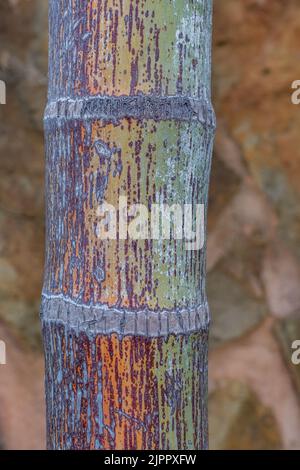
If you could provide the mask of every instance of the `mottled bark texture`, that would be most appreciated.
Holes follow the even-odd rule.
[[[49,0],[50,27],[49,92],[45,118],[47,165],[46,177],[47,195],[47,245],[45,277],[41,310],[45,345],[48,449],[207,449],[207,347],[209,315],[205,291],[205,248],[197,251],[187,250],[185,241],[172,237],[168,240],[129,240],[101,240],[97,235],[98,206],[104,201],[118,208],[119,196],[127,196],[128,204],[141,203],[150,209],[153,203],[206,205],[214,128],[214,116],[210,100],[211,0]]]

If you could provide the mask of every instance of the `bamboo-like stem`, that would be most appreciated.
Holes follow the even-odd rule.
[[[47,436],[49,449],[207,449],[207,351],[209,315],[205,291],[205,248],[189,250],[185,239],[131,239],[118,235],[116,240],[103,240],[98,237],[99,208],[104,202],[117,208],[121,197],[126,197],[129,205],[139,203],[150,209],[153,204],[206,205],[214,130],[214,116],[210,99],[211,0],[50,0],[49,10],[50,36],[48,105],[45,112],[47,221],[47,243],[45,276],[41,313],[44,335],[46,366]]]

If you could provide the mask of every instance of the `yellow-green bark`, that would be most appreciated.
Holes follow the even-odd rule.
[[[42,307],[42,317],[45,339],[48,448],[104,449],[194,449],[207,447],[207,340],[209,317],[205,291],[205,246],[195,250],[187,250],[187,240],[174,238],[158,240],[148,237],[138,240],[130,239],[102,240],[96,231],[99,206],[105,202],[117,208],[121,197],[126,197],[129,204],[142,204],[150,211],[153,204],[206,205],[214,126],[214,117],[210,101],[211,0],[50,0],[50,55],[48,104],[45,115],[47,158],[47,252]]]

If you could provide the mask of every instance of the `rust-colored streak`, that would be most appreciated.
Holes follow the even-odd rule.
[[[205,399],[207,393],[206,385],[207,335],[203,331],[189,336],[162,338],[125,337],[121,338],[116,335],[91,337],[83,333],[78,333],[65,327],[50,323],[44,326],[45,340],[49,346],[46,353],[48,390],[52,392],[47,398],[48,432],[48,447],[54,449],[126,449],[130,450],[153,449],[198,449],[206,447],[207,419],[200,401]]]
[[[206,34],[210,31],[211,13],[210,0],[190,0],[186,2],[179,0],[127,0],[121,4],[119,0],[95,0],[91,1],[73,0],[50,1],[50,18],[56,19],[50,23],[50,38],[51,42],[50,71],[51,91],[55,97],[78,95],[83,96],[103,94],[120,96],[140,93],[162,95],[170,95],[183,94],[196,97],[201,93],[201,83],[207,86],[209,79],[209,69],[206,64],[209,52],[207,46],[209,38]]]
[[[205,290],[205,246],[187,250],[187,237],[174,237],[174,226],[166,237],[155,237],[151,231],[139,239],[130,236],[128,227],[124,238],[118,225],[117,236],[104,240],[98,234],[99,209],[103,203],[113,206],[120,221],[120,199],[126,197],[127,211],[134,204],[140,204],[150,212],[154,205],[206,207],[214,130],[214,119],[210,95],[210,56],[212,0],[49,0],[50,31],[48,104],[45,112],[47,237],[46,260],[42,307],[42,316],[46,361],[47,434],[48,449],[207,449],[207,340],[209,316]],[[187,216],[177,225],[183,228]]]

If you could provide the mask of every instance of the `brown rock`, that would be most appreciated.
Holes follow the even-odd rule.
[[[277,242],[269,245],[264,258],[262,272],[262,277],[265,287],[266,295],[271,313],[278,317],[284,317],[293,313],[300,309],[300,263],[282,243]]]
[[[209,197],[209,206],[208,229],[212,230],[222,212],[236,193],[240,185],[240,178],[229,168],[227,166],[221,158],[220,159],[217,152],[213,158],[211,179]]]
[[[270,409],[266,407],[261,403],[256,395],[246,385],[234,381],[223,384],[217,388],[210,394],[209,403],[210,446],[211,450],[275,450],[282,448],[281,437],[276,420]]]
[[[261,244],[266,244],[273,239],[276,233],[277,219],[272,207],[264,196],[252,183],[248,181],[243,184],[231,201],[219,215],[209,233],[208,244],[208,270],[212,269],[226,256],[235,249],[236,243],[242,238],[257,241]]]
[[[17,338],[6,328],[0,324],[0,340],[5,341],[6,345],[6,365],[0,365],[0,443],[5,449],[30,450],[45,449],[45,425],[43,363],[43,357],[39,354],[30,352],[27,348],[21,346]]]
[[[300,415],[299,398],[293,386],[292,380],[283,359],[280,347],[273,334],[274,320],[268,319],[258,328],[243,338],[211,351],[210,356],[210,369],[209,376],[211,393],[223,383],[235,381],[244,384],[253,391],[265,407],[272,410],[279,428],[282,439],[282,445],[284,449],[300,449]]]
[[[214,53],[214,102],[218,117],[226,121],[226,129],[228,134],[238,147],[247,166],[247,170],[258,186],[268,197],[276,209],[279,219],[280,236],[300,258],[300,188],[299,184],[300,172],[300,149],[299,142],[300,108],[291,104],[291,83],[299,78],[298,67],[300,32],[300,5],[298,1],[266,0],[244,0],[240,3],[233,0],[215,0]]]
[[[227,341],[237,338],[261,323],[268,312],[264,303],[250,295],[240,282],[238,282],[231,277],[220,270],[215,270],[209,274],[207,281],[207,291],[210,307],[212,320],[211,322],[210,343],[211,347],[218,346]]]
[[[22,337],[35,347],[40,347],[40,334],[39,311],[40,295],[42,287],[42,277],[44,250],[43,243],[43,220],[15,215],[0,211],[0,223],[1,227],[0,242],[0,319],[4,320],[15,330],[19,331]]]

